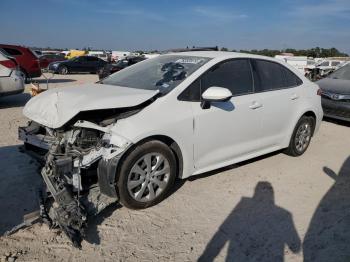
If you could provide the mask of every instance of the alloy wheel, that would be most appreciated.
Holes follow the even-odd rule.
[[[158,153],[149,153],[142,156],[139,160],[135,162],[129,173],[127,183],[128,192],[134,200],[141,202],[148,202],[153,200],[163,192],[167,186],[169,182],[170,174],[170,167],[169,162],[162,154]]]
[[[295,146],[298,151],[301,152],[305,151],[309,144],[311,139],[311,127],[310,123],[306,122],[302,124],[301,124],[298,129],[296,133],[295,140]]]

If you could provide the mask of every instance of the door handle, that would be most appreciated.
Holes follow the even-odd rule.
[[[293,94],[291,97],[291,100],[296,100],[300,97],[296,94]]]
[[[263,105],[255,101],[253,102],[252,103],[249,107],[249,108],[255,110],[253,109],[257,109],[263,106]]]

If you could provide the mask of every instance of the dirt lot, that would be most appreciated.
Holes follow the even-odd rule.
[[[273,154],[246,162],[178,183],[173,193],[163,202],[157,206],[141,211],[134,211],[116,206],[110,207],[92,221],[81,250],[73,248],[66,237],[58,231],[51,231],[44,225],[37,224],[8,237],[3,236],[4,232],[20,222],[23,215],[36,209],[35,188],[40,182],[36,164],[27,156],[19,152],[20,143],[17,139],[17,127],[26,123],[21,111],[29,97],[28,93],[15,96],[0,98],[0,215],[0,256],[4,262],[9,252],[16,256],[16,261],[192,261],[199,259],[203,261],[215,259],[219,261],[314,261],[350,261],[350,185],[350,127],[343,123],[323,122],[319,132],[314,138],[308,151],[302,157],[292,158],[280,153]],[[55,76],[50,87],[74,85],[98,80],[96,75],[69,75],[64,77]]]

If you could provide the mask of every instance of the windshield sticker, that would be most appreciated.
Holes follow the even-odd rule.
[[[177,59],[179,60],[175,61],[175,63],[186,64],[198,64],[204,61],[202,60],[204,59],[188,58],[180,58],[182,59]]]

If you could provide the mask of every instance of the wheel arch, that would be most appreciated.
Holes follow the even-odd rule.
[[[314,135],[315,129],[317,125],[317,115],[312,109],[308,109],[298,114],[298,117],[296,117],[293,123],[290,123],[290,130],[284,140],[282,144],[283,149],[284,148],[288,147],[293,133],[296,125],[300,119],[301,118],[304,116],[312,117],[314,120],[314,124],[312,132],[312,136]]]
[[[133,148],[149,141],[154,141],[154,140],[162,142],[168,146],[173,152],[175,156],[177,164],[177,177],[181,179],[183,172],[183,157],[181,149],[178,143],[172,138],[168,136],[164,135],[153,135],[142,139],[137,142],[122,155],[127,155]]]
[[[316,126],[317,117],[316,113],[311,110],[309,110],[307,111],[299,117],[298,122],[300,118],[304,116],[310,117],[313,118],[314,124],[313,122],[312,136],[313,136]]]

